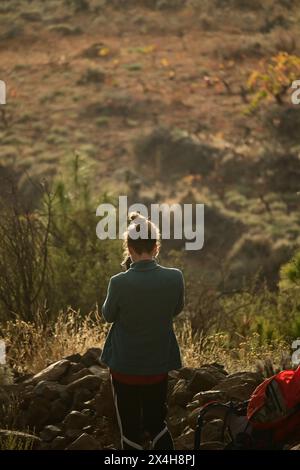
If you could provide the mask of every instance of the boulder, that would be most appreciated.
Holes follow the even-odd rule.
[[[54,400],[60,397],[65,391],[65,387],[55,382],[52,382],[44,380],[39,382],[38,382],[36,386],[34,387],[33,392],[36,396],[41,396],[47,400],[50,401]]]
[[[187,423],[191,429],[192,428],[194,430],[196,429],[198,417],[201,409],[201,407],[198,407],[189,412],[187,419]]]
[[[193,392],[189,390],[188,390],[186,381],[184,379],[180,379],[176,384],[171,395],[170,400],[170,404],[173,405],[179,405],[185,407],[192,398],[193,396]]]
[[[81,354],[77,353],[75,354],[73,354],[66,357],[63,359],[70,361],[72,363],[79,363],[81,360],[81,356],[82,358]]]
[[[66,448],[68,440],[63,436],[58,436],[52,441],[51,445],[51,449],[54,450],[63,450]]]
[[[109,379],[109,371],[106,369],[105,369],[99,365],[93,365],[88,368],[89,372],[95,375],[103,380]]]
[[[300,444],[298,444],[294,446],[289,450],[296,450],[300,451]]]
[[[100,364],[100,357],[102,352],[103,351],[99,348],[94,347],[87,350],[81,359],[81,363],[82,363],[87,367],[91,367],[89,366]]]
[[[189,428],[187,429],[186,429],[184,433],[174,440],[175,446],[176,449],[183,450],[193,450],[194,448],[194,430]]]
[[[64,420],[64,424],[66,429],[81,429],[87,426],[91,423],[91,418],[92,417],[87,414],[82,413],[78,411],[71,411],[66,417]]]
[[[52,425],[48,425],[41,431],[40,436],[41,440],[46,442],[50,442],[54,440],[58,435],[62,433],[62,432],[61,428]]]
[[[200,392],[206,391],[211,389],[221,381],[224,380],[224,374],[214,367],[202,367],[194,372],[194,374],[189,384],[188,389],[190,391],[194,394]]]
[[[99,446],[97,441],[91,436],[85,433],[83,433],[74,441],[68,446],[67,450],[99,450]]]
[[[172,406],[174,407],[169,407],[168,426],[173,437],[178,437],[183,431],[186,427],[186,410],[180,406]]]
[[[178,378],[182,378],[186,380],[191,380],[193,378],[195,371],[195,369],[187,367],[182,367],[178,372]]]
[[[61,380],[61,383],[67,385],[80,379],[86,376],[91,374],[88,368],[86,368],[82,366],[83,367],[79,370],[75,372],[74,373],[71,369],[70,372],[70,373]]]
[[[214,401],[219,401],[221,402],[226,401],[227,397],[225,392],[218,390],[207,390],[209,391],[201,392],[197,393],[193,398],[193,403],[192,401],[191,406],[194,402],[197,406],[202,406],[209,402]]]
[[[59,381],[59,380],[67,371],[71,363],[67,360],[63,359],[52,364],[40,372],[36,374],[30,379],[26,382],[29,383],[37,383],[43,381]]]
[[[251,395],[257,386],[262,382],[263,378],[260,373],[246,372],[241,372],[229,375],[223,380],[219,382],[212,390],[220,391],[225,393],[228,400],[243,401],[249,399]]]
[[[99,388],[101,383],[101,379],[98,377],[94,375],[88,375],[78,379],[71,383],[67,385],[66,389],[67,391],[72,393],[79,389],[86,389],[90,391],[93,391]]]
[[[49,417],[50,411],[48,401],[41,397],[34,397],[30,403],[29,407],[26,411],[26,420],[29,427],[39,430],[46,424]]]
[[[84,403],[89,400],[94,396],[94,392],[91,391],[86,389],[77,389],[74,394],[72,405],[72,409],[77,410],[81,410],[85,407]]]
[[[202,442],[211,442],[211,441],[215,442],[219,440],[221,436],[223,428],[223,420],[219,419],[213,419],[206,424],[203,429],[202,436]]]
[[[57,399],[51,403],[50,412],[48,420],[48,423],[54,424],[56,423],[60,423],[64,418],[68,412],[70,407],[68,403],[64,400],[60,399]]]

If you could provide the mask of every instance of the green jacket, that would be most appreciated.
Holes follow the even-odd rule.
[[[132,263],[128,271],[119,273],[110,279],[107,296],[102,308],[103,317],[108,323],[113,323],[106,340],[101,357],[102,362],[117,372],[136,375],[153,375],[163,373],[182,367],[180,352],[176,337],[173,328],[173,318],[182,311],[184,304],[184,282],[182,272],[177,269],[163,267],[154,260],[144,260]]]

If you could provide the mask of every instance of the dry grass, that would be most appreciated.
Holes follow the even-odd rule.
[[[109,329],[110,325],[103,323],[99,312],[93,312],[83,319],[78,311],[69,310],[64,313],[60,313],[55,323],[51,325],[45,321],[45,315],[37,315],[34,323],[27,323],[18,319],[7,323],[2,332],[8,346],[8,357],[11,365],[20,372],[26,372],[35,373],[42,369],[50,363],[70,354],[77,353],[83,353],[90,347],[102,347]],[[271,360],[274,365],[280,366],[286,358],[289,350],[288,345],[280,340],[276,340],[271,344],[260,344],[260,339],[257,334],[253,334],[247,338],[240,337],[236,342],[236,346],[232,347],[229,340],[229,335],[225,333],[217,333],[211,336],[193,335],[189,320],[181,320],[175,326],[176,333],[180,346],[184,365],[190,367],[198,367],[205,363],[217,362],[224,365],[226,369],[232,372],[240,370],[255,370],[259,361]]]
[[[283,364],[287,363],[290,356],[288,344],[281,340],[277,339],[270,343],[265,342],[261,345],[261,339],[257,333],[253,333],[246,338],[238,335],[233,347],[229,337],[229,333],[216,333],[212,335],[205,336],[200,333],[196,336],[192,334],[192,330],[189,321],[185,321],[180,328],[177,329],[177,336],[181,349],[183,361],[185,366],[196,368],[206,363],[211,363],[216,362],[225,366],[225,369],[232,373],[238,371],[255,370],[265,364],[272,363],[274,369],[281,369]]]
[[[46,321],[45,315],[38,314],[34,322],[26,322],[19,319],[7,322],[6,326],[2,329],[2,334],[8,346],[8,358],[11,364],[20,372],[29,372],[34,373],[39,371],[50,363],[70,354],[77,353],[84,353],[88,348],[102,345],[110,326],[103,323],[98,313],[94,312],[82,318],[79,313],[71,309],[59,314],[56,321],[52,324]]]

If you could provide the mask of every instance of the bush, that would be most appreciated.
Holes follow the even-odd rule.
[[[10,199],[1,199],[0,204],[0,303],[2,307],[2,317],[14,313],[20,314],[23,318],[30,319],[38,307],[40,301],[44,294],[44,288],[47,283],[48,247],[50,228],[50,204],[48,207],[46,216],[42,217],[37,213],[30,213],[22,205],[17,193],[13,192]]]
[[[97,220],[95,215],[97,206],[101,203],[115,202],[106,194],[101,194],[98,200],[90,191],[91,177],[91,171],[80,163],[80,158],[76,157],[71,166],[65,173],[66,177],[55,182],[54,192],[56,196],[51,227],[51,245],[49,249],[49,253],[52,276],[52,281],[49,292],[50,300],[52,297],[51,310],[57,311],[68,306],[72,307],[86,313],[93,309],[97,303],[101,303],[104,298],[109,278],[119,268],[121,259],[121,244],[119,240],[112,240],[100,241],[96,235]]]
[[[23,204],[17,192],[11,194],[10,199],[2,199],[0,208],[0,319],[9,318],[12,314],[18,314],[23,320],[31,321],[37,311],[47,309],[49,317],[55,316],[59,310],[71,306],[86,313],[103,301],[109,276],[119,268],[121,257],[121,243],[116,240],[101,242],[96,235],[96,208],[102,202],[110,202],[108,197],[105,193],[97,200],[91,196],[89,187],[91,176],[79,162],[78,156],[70,169],[65,172],[65,177],[54,181],[52,189],[39,188],[43,196],[40,208],[30,212]]]
[[[49,31],[58,33],[64,36],[68,36],[81,34],[82,32],[81,28],[77,26],[74,26],[70,24],[57,24],[49,27]]]
[[[300,288],[300,251],[298,251],[289,262],[284,265],[281,269],[281,283],[282,287]]]
[[[177,129],[170,130],[165,128],[157,128],[147,135],[141,137],[136,141],[134,150],[137,162],[142,165],[152,170],[152,174],[157,178],[170,177],[169,170],[171,166],[175,176],[181,174],[198,173],[205,176],[211,173],[221,152],[216,148],[200,141],[190,136],[184,131]]]
[[[299,78],[300,74],[300,57],[283,52],[281,52],[273,57],[268,62],[264,62],[262,71],[260,70],[253,71],[248,81],[248,88],[255,94],[250,104],[249,111],[255,111],[260,106],[262,102],[266,100],[271,101],[275,100],[278,105],[283,105],[285,96],[290,88],[293,81]]]
[[[96,68],[88,68],[83,74],[81,78],[76,82],[80,85],[86,85],[84,84],[94,83],[99,84],[104,82],[105,80],[105,74],[102,69]]]

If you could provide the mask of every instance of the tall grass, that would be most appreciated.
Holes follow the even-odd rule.
[[[7,322],[2,331],[3,336],[9,347],[8,359],[11,366],[20,372],[35,373],[39,371],[50,363],[74,353],[84,353],[89,347],[102,347],[109,329],[110,325],[103,322],[99,312],[92,312],[83,318],[78,311],[70,309],[66,312],[61,312],[53,323],[46,322],[44,314],[38,313],[34,322],[26,322],[18,318],[12,321]],[[247,337],[238,337],[233,348],[229,333],[216,333],[211,335],[195,334],[188,319],[181,319],[175,325],[176,334],[180,345],[183,363],[187,367],[199,367],[203,364],[217,362],[222,364],[231,372],[241,370],[255,370],[258,361],[270,360],[279,366],[289,352],[289,345],[281,339],[276,339],[272,342],[262,344],[257,333],[253,333]]]

